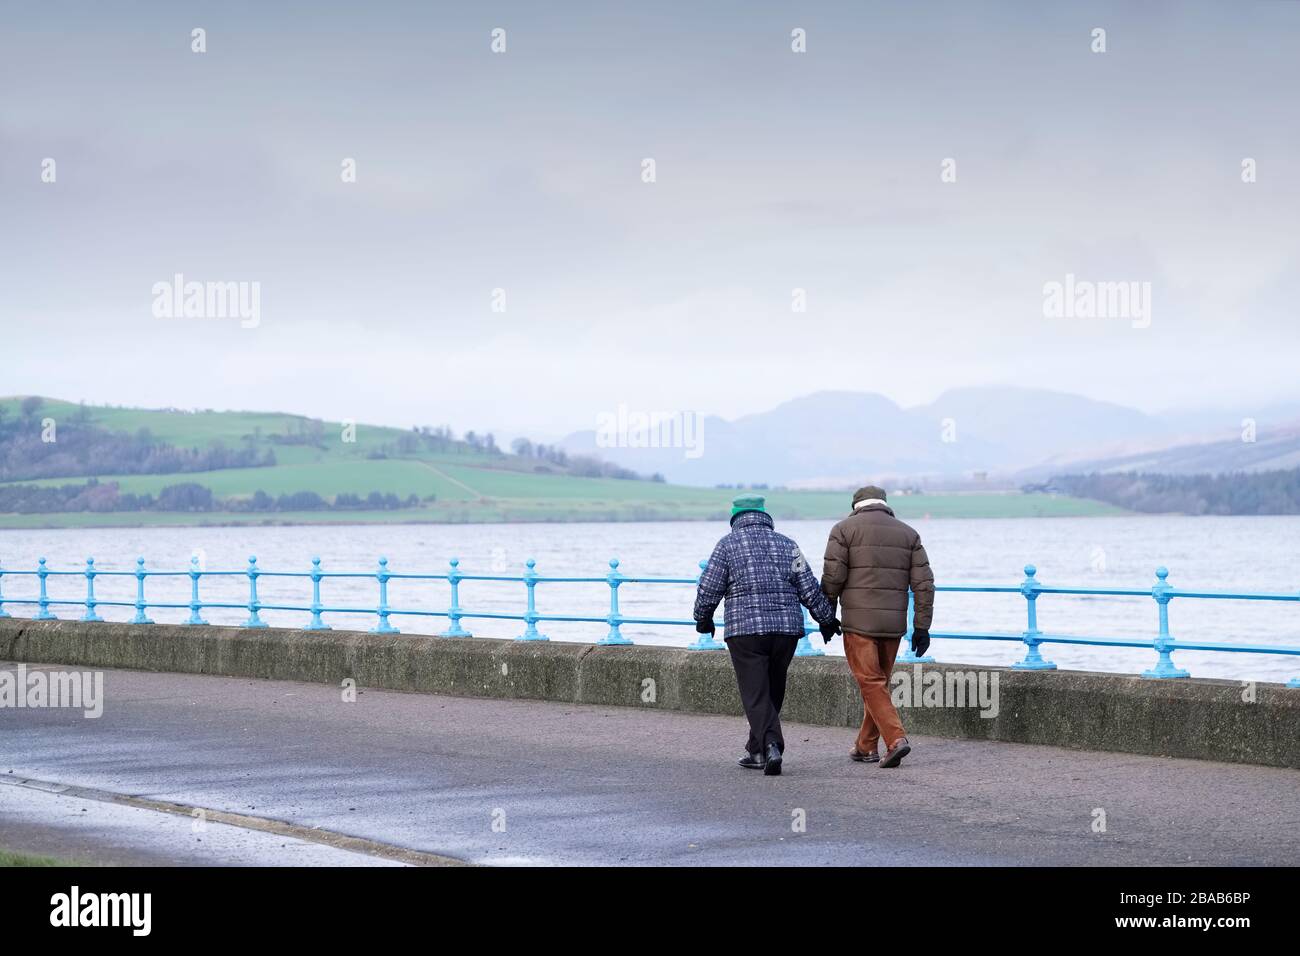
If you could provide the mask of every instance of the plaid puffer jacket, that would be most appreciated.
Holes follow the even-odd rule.
[[[795,541],[774,531],[773,519],[765,512],[743,512],[734,519],[731,532],[718,542],[700,579],[694,609],[694,619],[698,622],[711,620],[720,602],[725,598],[725,637],[756,635],[805,636],[802,604],[818,623],[826,623],[834,617],[834,605],[826,598]]]

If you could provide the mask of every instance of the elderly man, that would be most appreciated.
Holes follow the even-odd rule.
[[[713,614],[725,597],[725,640],[731,657],[749,727],[746,751],[738,763],[748,769],[763,769],[766,775],[780,775],[785,746],[780,721],[788,670],[798,642],[805,634],[801,605],[808,608],[826,638],[839,631],[832,602],[825,597],[794,540],[777,533],[762,496],[742,495],[733,500],[730,532],[718,542],[699,581],[694,610],[697,631],[710,634],[714,632]]]
[[[928,647],[933,607],[934,585],[928,557],[915,530],[895,517],[882,488],[867,485],[854,493],[851,514],[833,527],[825,551],[822,588],[831,602],[839,601],[847,661],[862,695],[865,715],[851,756],[852,760],[896,768],[911,748],[890,695],[889,682],[901,638],[907,631],[908,590],[914,597],[913,651],[922,655]],[[887,748],[883,761],[876,748],[882,734]]]

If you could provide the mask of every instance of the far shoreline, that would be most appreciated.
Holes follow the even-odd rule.
[[[276,528],[297,527],[460,526],[607,524],[708,523],[725,522],[728,517],[725,512],[714,517],[698,516],[602,517],[598,516],[493,518],[477,517],[465,520],[441,518],[409,519],[367,519],[341,515],[333,519],[299,520],[189,520],[148,522],[59,523],[51,522],[15,523],[6,520],[11,516],[0,516],[0,531],[75,530],[128,530],[182,528]],[[1070,519],[1084,520],[1120,517],[1143,518],[1176,517],[1277,517],[1273,516],[1197,516],[1174,513],[1162,514],[1117,511],[1097,514],[1015,515],[938,514],[898,515],[904,520],[911,522],[934,520],[1037,520]],[[835,521],[847,516],[846,512],[835,516],[773,514],[775,521]]]

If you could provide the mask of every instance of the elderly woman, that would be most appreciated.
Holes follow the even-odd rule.
[[[731,531],[718,542],[699,581],[694,611],[697,632],[711,634],[715,630],[713,616],[719,603],[725,598],[725,640],[731,657],[749,727],[749,737],[739,765],[749,769],[763,769],[766,775],[780,775],[785,744],[780,722],[788,669],[798,642],[805,634],[801,605],[807,607],[827,640],[840,630],[832,602],[825,596],[794,540],[774,531],[774,521],[766,512],[763,496],[741,495],[733,500]]]

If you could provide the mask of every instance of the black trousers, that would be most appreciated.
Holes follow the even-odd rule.
[[[799,637],[779,635],[747,635],[726,638],[726,642],[736,675],[741,699],[750,728],[746,749],[750,753],[764,752],[768,744],[774,743],[784,753],[785,747],[780,721],[780,711],[785,697],[787,673],[798,643]]]

